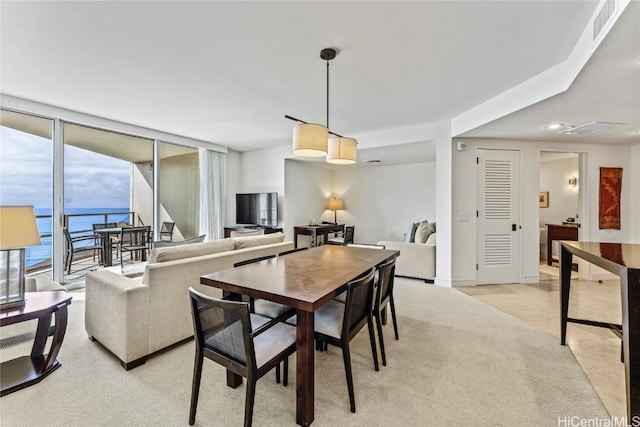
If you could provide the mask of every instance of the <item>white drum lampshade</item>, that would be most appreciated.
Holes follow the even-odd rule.
[[[328,135],[328,129],[324,126],[316,124],[306,123],[300,123],[293,128],[293,151],[295,155],[305,157],[321,157],[327,155]]]
[[[333,136],[329,139],[328,152],[326,162],[334,164],[352,164],[356,163],[357,157],[357,142],[354,138],[338,137]]]
[[[0,307],[4,308],[24,304],[24,276],[25,254],[24,247],[42,245],[33,207],[31,206],[0,206]]]

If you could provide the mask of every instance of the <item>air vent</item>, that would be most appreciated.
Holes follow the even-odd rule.
[[[616,0],[607,0],[598,14],[594,21],[593,34],[593,40],[595,40],[598,36],[615,11],[616,4]]]
[[[572,135],[580,135],[592,133],[604,130],[606,130],[625,125],[626,124],[621,123],[601,122],[593,122],[578,126],[563,130],[557,133]]]

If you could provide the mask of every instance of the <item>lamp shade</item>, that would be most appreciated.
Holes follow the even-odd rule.
[[[0,250],[7,250],[41,245],[40,236],[33,208],[32,206],[0,206]]]
[[[326,161],[333,164],[351,164],[356,163],[357,157],[357,142],[354,138],[349,138],[332,136],[329,140],[328,151]]]
[[[333,197],[328,199],[327,208],[329,210],[334,210],[334,211],[338,210],[342,210],[343,208],[342,200],[338,198],[333,198]]]
[[[321,157],[327,155],[328,133],[328,129],[324,126],[316,124],[306,123],[300,123],[293,127],[293,151],[295,155],[305,157]]]

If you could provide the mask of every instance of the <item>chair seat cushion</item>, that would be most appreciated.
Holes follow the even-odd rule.
[[[315,312],[314,320],[315,324],[315,332],[339,339],[341,335],[345,308],[345,304],[337,301],[330,301]]]
[[[337,301],[342,303],[346,303],[347,295],[347,291],[344,291],[336,297],[335,296],[334,301]]]
[[[258,369],[291,346],[295,346],[296,340],[296,328],[292,326],[282,323],[278,323],[254,338],[254,346],[256,358],[256,364]]]
[[[254,310],[256,314],[267,317],[273,319],[284,313],[290,309],[290,307],[281,304],[266,300],[262,299],[254,299]]]

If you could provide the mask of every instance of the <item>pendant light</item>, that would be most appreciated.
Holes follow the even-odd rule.
[[[326,90],[326,99],[327,97],[326,109],[327,119],[326,126],[305,122],[285,114],[285,118],[298,122],[293,131],[293,153],[298,156],[307,157],[319,157],[326,156],[326,161],[335,164],[351,164],[356,163],[357,155],[357,141],[352,138],[346,138],[329,130],[329,62],[336,57],[337,51],[332,48],[325,48],[320,53],[321,59],[325,60],[327,65]]]

